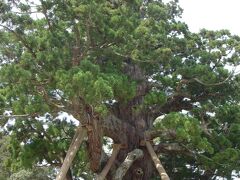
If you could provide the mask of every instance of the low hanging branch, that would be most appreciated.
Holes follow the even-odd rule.
[[[162,180],[170,180],[170,179],[163,166],[161,163],[161,162],[157,156],[157,154],[155,153],[153,148],[149,141],[144,142],[146,143],[146,146],[156,167],[156,168],[158,171]]]
[[[0,24],[0,28],[1,27],[7,30],[7,31],[13,33],[11,34],[15,34],[14,35],[25,47],[26,48],[27,48],[34,58],[36,58],[36,54],[33,50],[31,46],[29,46],[29,45],[25,38],[15,31],[7,26],[6,26],[2,24]]]
[[[81,127],[83,126],[80,124],[77,129],[70,146],[68,150],[67,154],[65,158],[59,173],[57,176],[56,180],[65,180],[66,175],[76,154],[79,149],[80,146],[83,140],[86,135],[86,129]]]
[[[235,69],[237,68],[234,68],[230,73],[228,77],[222,81],[217,83],[206,83],[202,81],[197,78],[193,78],[193,80],[205,86],[218,86],[228,82],[235,73]]]
[[[143,157],[143,155],[144,155],[142,150],[140,149],[136,149],[131,152],[129,153],[128,154],[126,158],[122,164],[121,164],[117,170],[113,179],[114,180],[122,180],[124,176],[135,160],[136,160]]]
[[[113,151],[111,156],[106,165],[102,171],[96,178],[96,180],[104,180],[104,179],[112,166],[112,165],[114,162],[117,156],[117,155],[121,148],[121,144],[114,144],[113,147]]]

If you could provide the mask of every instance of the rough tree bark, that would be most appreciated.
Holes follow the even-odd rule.
[[[143,153],[143,157],[139,159],[134,159],[124,173],[118,173],[123,175],[121,178],[127,180],[131,179],[136,180],[148,180],[156,171],[155,167],[146,147],[141,146],[140,142],[144,139],[144,132],[152,128],[153,120],[157,117],[151,116],[150,111],[136,111],[136,107],[143,104],[144,99],[144,95],[151,89],[147,82],[147,77],[137,65],[131,65],[127,64],[123,71],[132,79],[136,81],[140,82],[137,87],[135,97],[127,103],[123,103],[119,102],[114,105],[113,109],[111,109],[112,114],[106,118],[102,120],[103,135],[107,136],[113,139],[114,143],[118,143],[126,145],[126,147],[120,150],[117,157],[115,161],[115,167],[120,168],[122,163],[124,164],[128,154],[136,149],[140,149]],[[108,180],[114,179],[113,175],[108,175],[107,178]],[[113,173],[111,174],[116,174],[116,170],[115,168]],[[115,179],[119,179],[117,176],[115,176]],[[117,170],[119,172],[121,168]]]
[[[170,129],[165,132],[159,132],[151,131],[154,119],[159,116],[159,112],[163,113],[167,113],[170,111],[178,111],[181,106],[192,108],[186,104],[182,104],[182,97],[171,97],[166,104],[160,108],[148,110],[136,111],[136,108],[143,104],[144,100],[144,96],[148,93],[151,88],[148,82],[147,77],[138,66],[134,65],[130,66],[128,63],[123,72],[134,80],[140,82],[137,87],[135,97],[127,102],[116,102],[109,110],[109,115],[102,119],[96,116],[93,111],[86,112],[90,118],[89,126],[91,127],[88,133],[88,139],[89,145],[88,150],[91,170],[96,173],[105,172],[97,177],[104,177],[109,170],[106,179],[110,180],[114,179],[114,175],[119,167],[121,168],[121,164],[124,163],[128,154],[136,149],[140,149],[143,153],[143,157],[132,161],[124,173],[120,173],[123,180],[148,180],[157,172],[151,157],[155,156],[151,147],[142,146],[141,141],[145,141],[145,132],[148,131],[148,141],[158,136],[165,137],[167,136],[173,139],[176,137],[176,132]],[[106,136],[112,138],[115,144],[125,145],[125,148],[121,148],[118,153],[114,153],[114,157],[109,157],[108,161],[105,159],[101,158],[102,154],[102,145],[101,140],[102,136]],[[167,151],[176,152],[180,152],[185,150],[179,148],[179,146],[173,146],[169,150],[167,145],[163,147],[162,146],[158,149],[163,149],[166,154]],[[109,165],[106,165],[109,160],[114,168],[109,169]],[[108,170],[102,170],[106,166]],[[172,149],[176,147],[178,149]]]
[[[128,179],[139,180],[146,180],[150,179],[152,175],[156,172],[153,162],[146,148],[147,147],[141,146],[140,141],[144,139],[144,130],[140,131],[135,127],[129,123],[125,122],[116,117],[112,115],[111,116],[105,119],[103,128],[104,130],[104,135],[105,135],[112,138],[115,142],[123,144],[125,144],[128,146],[125,148],[120,150],[118,155],[115,161],[116,166],[119,167],[120,164],[124,162],[129,152],[133,151],[133,150],[138,148],[142,150],[143,152],[143,157],[134,161],[126,172],[126,173],[123,177],[123,179],[130,180]],[[114,176],[107,176],[107,179],[112,180]],[[117,172],[116,171],[111,173],[114,174]]]
[[[102,130],[100,122],[100,119],[92,115],[88,126],[90,127],[87,134],[88,134],[88,152],[90,163],[90,167],[93,172],[99,172],[100,168],[102,152]]]

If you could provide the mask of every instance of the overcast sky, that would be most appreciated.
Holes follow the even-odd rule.
[[[179,0],[180,4],[184,11],[183,14],[183,21],[185,21],[188,25],[190,30],[194,32],[198,32],[200,29],[205,28],[209,30],[213,30],[228,29],[233,34],[239,35],[240,37],[240,0]],[[236,71],[240,73],[240,66],[238,66],[236,70]],[[168,1],[170,0],[166,0],[164,1]]]
[[[184,21],[188,24],[191,31],[198,32],[200,28],[205,28],[211,30],[228,29],[234,34],[240,35],[240,0],[179,0],[180,4],[180,5],[184,10],[183,17]]]

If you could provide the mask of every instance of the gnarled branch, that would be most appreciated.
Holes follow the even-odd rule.
[[[154,130],[146,131],[145,134],[145,138],[146,136],[147,140],[151,140],[157,137],[161,137],[159,136],[175,139],[176,137],[176,130],[172,129],[167,129],[169,130]]]
[[[133,163],[136,160],[143,157],[143,151],[139,149],[136,149],[131,152],[129,153],[128,154],[126,158],[124,161],[117,170],[113,179],[114,180],[122,180],[123,176],[125,175],[127,171]]]
[[[197,78],[194,78],[192,79],[199,83],[205,86],[217,86],[221,85],[225,83],[234,75],[236,67],[229,75],[227,78],[220,82],[216,83],[206,83],[202,81]]]
[[[160,153],[175,154],[181,154],[186,155],[192,157],[194,156],[194,153],[183,147],[178,143],[161,143],[157,145],[155,145],[153,146],[154,150],[156,153],[156,154]]]

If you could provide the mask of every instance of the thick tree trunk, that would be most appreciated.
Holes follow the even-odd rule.
[[[143,158],[136,160],[127,172],[125,176],[122,178],[125,180],[133,179],[134,180],[149,180],[154,172],[155,172],[155,169],[152,161],[150,156],[145,148],[142,148],[144,154]]]
[[[147,76],[145,76],[141,69],[136,65],[127,64],[123,71],[128,75],[134,80],[140,82],[137,87],[135,97],[128,102],[118,102],[113,106],[111,110],[112,114],[106,118],[102,121],[101,126],[103,129],[103,135],[112,138],[115,144],[122,144],[124,148],[120,149],[114,164],[115,168],[111,168],[111,173],[108,172],[107,179],[112,180],[117,170],[125,160],[128,154],[136,149],[141,149],[144,156],[134,161],[126,172],[122,179],[127,180],[147,180],[151,179],[152,175],[157,172],[151,157],[146,147],[145,146],[141,146],[140,142],[145,140],[145,132],[151,129],[153,124],[154,117],[150,116],[153,112],[149,112],[145,109],[141,110],[137,109],[144,103],[144,95],[149,92],[150,88],[148,84]]]
[[[115,116],[111,116],[106,119],[103,124],[104,131],[104,135],[111,137],[114,141],[114,143],[120,143],[126,146],[126,147],[120,150],[115,162],[117,168],[125,160],[129,152],[131,152],[136,149],[141,149],[143,152],[143,157],[133,162],[133,163],[124,176],[123,179],[128,180],[130,179],[135,180],[149,180],[152,175],[156,173],[156,169],[150,156],[145,146],[141,146],[140,141],[144,139],[144,133],[148,128],[148,119],[143,117],[147,117],[147,115],[142,113],[137,115],[133,114],[129,115],[129,112],[126,112],[124,120],[122,120],[124,112],[121,117],[121,120]],[[112,180],[114,175],[117,172],[112,172],[112,175],[108,176],[108,180]]]

